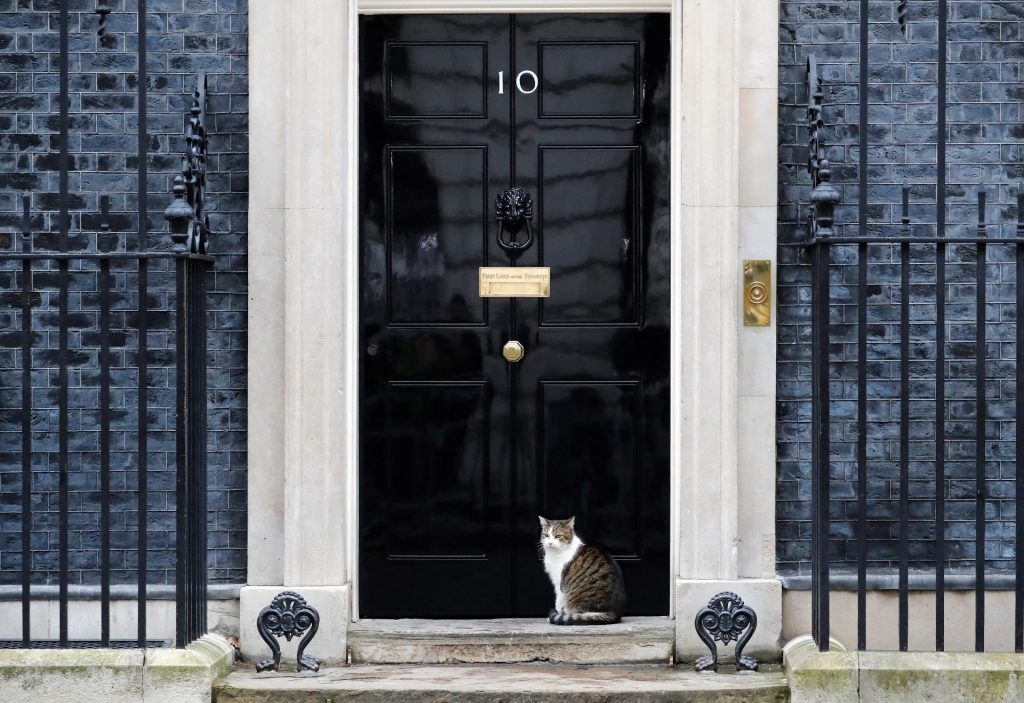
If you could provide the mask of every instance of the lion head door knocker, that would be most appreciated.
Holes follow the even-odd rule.
[[[495,214],[498,225],[497,242],[500,248],[505,251],[510,259],[514,261],[532,245],[534,239],[531,222],[533,214],[533,204],[532,197],[525,190],[518,188],[510,188],[497,195],[495,203]],[[519,241],[518,234],[525,228],[527,236],[525,240]],[[508,240],[505,239],[504,233],[508,233]]]
[[[257,629],[261,637],[271,649],[272,658],[261,661],[257,666],[257,672],[278,671],[281,659],[281,649],[275,638],[283,637],[290,642],[294,637],[302,637],[297,650],[297,672],[319,670],[320,664],[317,659],[303,652],[318,631],[320,620],[319,612],[307,603],[302,596],[294,592],[286,591],[277,595],[268,607],[263,608],[257,618]]]
[[[755,659],[742,656],[742,651],[756,630],[757,620],[755,611],[744,603],[738,595],[728,592],[722,592],[711,599],[707,606],[698,611],[694,622],[697,634],[710,650],[711,654],[699,658],[694,665],[698,672],[718,671],[718,652],[715,640],[725,645],[734,640],[736,641],[735,656],[737,672],[757,671],[759,665]]]

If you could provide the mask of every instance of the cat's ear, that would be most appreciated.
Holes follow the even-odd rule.
[[[549,525],[549,521],[545,518],[541,516],[538,516],[540,525],[542,529],[547,527]]]
[[[567,526],[571,529],[574,529],[575,516],[571,516],[566,522]]]

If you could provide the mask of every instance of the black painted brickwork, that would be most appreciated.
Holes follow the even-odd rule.
[[[217,259],[209,297],[209,371],[210,581],[241,582],[245,579],[246,442],[245,435],[247,132],[247,0],[148,0],[150,249],[170,247],[162,212],[170,200],[170,180],[181,167],[185,122],[197,69],[209,72],[209,211],[214,235],[210,249]],[[95,0],[71,0],[71,247],[137,249],[137,2],[114,0],[105,38],[96,37]],[[20,203],[23,192],[32,192],[36,248],[56,246],[58,194],[58,0],[0,0],[0,247],[20,247]],[[72,274],[70,404],[71,452],[71,570],[74,583],[98,583],[98,305],[96,267],[78,264]],[[136,563],[135,350],[135,264],[115,267],[112,345],[114,582],[134,583]],[[56,583],[57,547],[56,274],[41,272],[34,282],[41,295],[34,302],[34,414],[33,564],[36,583]],[[173,533],[174,321],[172,312],[153,312],[150,319],[150,583],[173,582]],[[18,583],[20,567],[20,294],[20,276],[9,267],[0,272],[0,529],[0,583]],[[154,264],[150,277],[151,309],[173,311],[173,273]],[[113,238],[97,241],[99,194],[111,196]]]
[[[950,0],[949,26],[948,235],[974,235],[978,190],[989,193],[989,235],[1013,235],[1017,184],[1024,176],[1024,116],[1020,107],[1024,97],[1024,4],[1016,0]],[[870,149],[868,233],[899,234],[901,186],[912,186],[911,233],[932,236],[935,231],[937,112],[937,0],[911,0],[909,36],[900,33],[896,0],[872,0],[870,7]],[[843,200],[837,216],[841,235],[858,232],[859,1],[781,1],[780,240],[793,241],[802,235],[810,179],[805,170],[806,148],[804,66],[809,51],[818,56],[825,82],[828,153]],[[796,248],[781,245],[779,275],[777,552],[780,573],[808,573],[810,551],[810,275]],[[868,366],[869,559],[873,568],[893,568],[897,558],[899,475],[899,249],[872,246],[869,257]],[[945,485],[949,572],[973,568],[975,542],[974,515],[975,428],[976,247],[950,245],[947,257],[946,402],[947,479]],[[1015,271],[1010,247],[989,246],[989,277],[986,328],[988,420],[986,424],[987,532],[986,560],[991,570],[1012,569],[1014,519]],[[932,567],[934,554],[935,358],[935,247],[912,247],[911,298],[910,554],[913,568]],[[832,414],[832,557],[837,567],[851,568],[855,557],[852,522],[856,517],[856,457],[857,250],[841,246],[834,255],[831,364]]]

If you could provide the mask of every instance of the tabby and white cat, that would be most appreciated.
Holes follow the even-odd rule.
[[[558,625],[583,625],[612,624],[620,621],[625,602],[625,591],[621,571],[613,559],[599,548],[583,543],[574,530],[574,517],[564,520],[550,520],[539,516],[541,531],[540,545],[542,549],[544,567],[554,587],[555,607],[549,612],[549,622]]]

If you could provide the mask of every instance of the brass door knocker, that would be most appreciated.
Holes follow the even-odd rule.
[[[518,188],[508,188],[496,197],[495,206],[495,214],[498,225],[497,242],[500,248],[505,251],[511,260],[515,260],[532,245],[534,238],[532,230],[531,221],[533,214],[533,206],[532,197],[525,190]],[[525,240],[519,241],[516,235],[525,227],[527,235]],[[503,236],[505,232],[509,233],[508,241]]]

